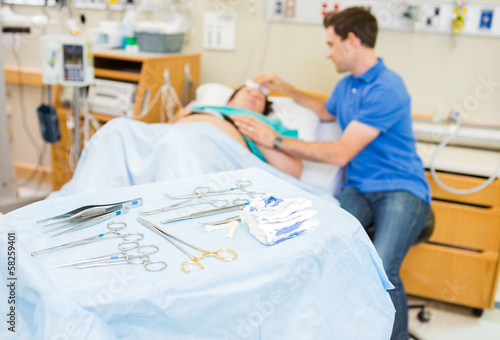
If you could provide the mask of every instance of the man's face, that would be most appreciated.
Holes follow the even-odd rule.
[[[232,100],[228,102],[228,105],[236,107],[243,108],[259,113],[263,113],[266,103],[266,98],[260,89],[252,89],[244,87],[237,92],[235,96]]]
[[[350,70],[352,61],[353,53],[350,43],[349,38],[342,41],[341,37],[336,34],[333,26],[329,26],[326,30],[326,37],[327,43],[329,47],[327,52],[326,57],[332,60],[336,68],[337,72],[342,73]]]

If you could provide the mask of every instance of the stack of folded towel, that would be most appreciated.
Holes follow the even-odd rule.
[[[309,209],[312,205],[311,201],[304,198],[296,198],[282,199],[274,197],[271,193],[266,195],[256,198],[246,207],[240,217],[242,222],[248,223],[250,232],[254,237],[262,243],[268,245],[273,245],[302,234],[309,230],[314,229],[320,222],[316,219],[312,218],[318,211]]]

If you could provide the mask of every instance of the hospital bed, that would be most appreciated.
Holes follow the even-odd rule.
[[[46,200],[32,204],[1,217],[2,232],[0,241],[4,246],[14,237],[16,271],[2,270],[3,284],[15,281],[15,315],[16,333],[9,332],[5,326],[0,330],[0,338],[20,338],[135,339],[140,338],[211,339],[386,339],[390,337],[395,310],[386,289],[391,288],[377,253],[358,221],[338,206],[329,189],[295,179],[262,162],[241,145],[206,123],[175,127],[157,124],[147,124],[120,118],[112,121],[97,132],[83,152],[73,180]],[[241,223],[230,240],[223,230],[208,233],[195,219],[162,225],[161,220],[200,210],[195,207],[145,217],[139,212],[164,206],[170,200],[163,194],[178,195],[192,192],[198,185],[221,189],[243,179],[251,181],[253,190],[269,192],[280,198],[308,198],[320,223],[316,229],[272,246],[261,244],[248,231],[248,225]],[[140,232],[145,236],[143,242],[155,244],[159,249],[153,259],[168,262],[166,270],[151,273],[138,264],[83,269],[67,268],[50,269],[55,265],[117,251],[118,239],[65,249],[32,258],[30,252],[106,232],[106,222],[52,239],[36,221],[86,205],[116,202],[142,197],[143,206],[113,219],[126,223],[128,232]],[[186,255],[138,222],[139,216],[207,250],[229,248],[238,254],[236,261],[226,262],[209,259],[204,260],[205,269],[200,272],[186,274],[179,265],[187,260]],[[209,222],[233,216],[233,211],[204,219]],[[330,186],[336,174],[317,167],[314,171],[327,173]],[[7,262],[6,252],[2,252],[2,269]]]

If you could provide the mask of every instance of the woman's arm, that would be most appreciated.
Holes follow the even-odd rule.
[[[303,165],[302,161],[298,158],[288,155],[281,151],[259,145],[257,145],[258,148],[270,165],[271,165],[279,170],[299,179],[303,170]]]

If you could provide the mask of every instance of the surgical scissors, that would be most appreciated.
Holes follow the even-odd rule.
[[[75,241],[60,245],[45,249],[32,252],[31,255],[34,256],[39,255],[58,250],[77,246],[99,241],[109,239],[115,238],[122,237],[124,241],[132,242],[136,242],[140,241],[144,238],[143,234],[138,232],[134,232],[123,234],[122,235],[119,231],[125,228],[128,225],[124,222],[120,221],[111,221],[106,226],[109,231],[95,236]],[[105,236],[111,234],[115,234],[111,236]],[[115,227],[112,225],[119,225]]]
[[[242,179],[240,180],[236,180],[234,187],[229,188],[216,191],[212,191],[211,187],[205,186],[200,186],[195,188],[192,194],[176,196],[172,196],[165,194],[168,197],[174,199],[185,199],[192,198],[190,199],[196,198],[202,196],[211,196],[223,194],[232,192],[230,193],[238,194],[234,191],[239,191],[244,193],[248,195],[253,198],[257,195],[261,196],[267,194],[260,191],[250,191],[246,188],[253,184],[250,180]]]
[[[187,273],[193,272],[187,268],[193,265],[199,267],[202,271],[204,267],[200,262],[203,258],[210,256],[214,257],[223,261],[231,261],[237,258],[237,253],[229,249],[220,249],[214,252],[211,252],[191,244],[181,239],[176,236],[169,233],[150,222],[141,218],[137,218],[139,222],[149,229],[166,239],[182,251],[192,259],[187,261],[181,264],[181,268]],[[177,243],[174,239],[183,243],[203,253],[200,257],[196,257],[190,253]],[[222,256],[225,254],[229,254],[229,256]]]
[[[145,269],[148,271],[159,271],[165,269],[167,266],[167,262],[159,260],[151,261],[149,255],[157,253],[159,249],[157,245],[151,244],[140,245],[138,242],[132,241],[127,241],[119,244],[119,252],[112,253],[92,258],[72,262],[51,267],[52,268],[72,267],[79,269],[104,266],[126,264],[143,264]],[[130,255],[126,252],[137,248],[137,254]],[[142,251],[148,248],[152,249],[148,251]]]

